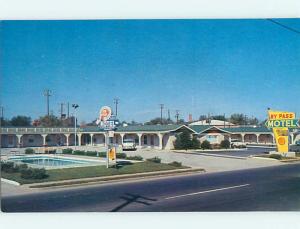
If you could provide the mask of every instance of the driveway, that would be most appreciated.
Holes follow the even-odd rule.
[[[235,170],[254,168],[264,167],[277,165],[281,165],[282,163],[276,160],[264,159],[251,158],[245,157],[226,157],[222,156],[224,153],[220,155],[215,152],[211,153],[201,153],[193,151],[183,152],[176,152],[164,150],[163,151],[159,150],[147,149],[142,149],[135,151],[124,151],[129,156],[139,155],[146,159],[151,158],[156,156],[162,159],[162,162],[167,163],[174,161],[180,161],[183,165],[188,166],[195,168],[204,168],[208,172],[215,172]],[[226,155],[235,153],[237,152],[226,152]]]

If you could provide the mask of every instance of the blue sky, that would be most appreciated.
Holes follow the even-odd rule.
[[[78,111],[79,120],[89,122],[97,117],[100,107],[104,105],[113,105],[113,97],[119,97],[119,119],[124,120],[144,121],[160,116],[159,103],[165,103],[164,116],[169,108],[173,119],[176,109],[180,110],[181,118],[187,119],[189,112],[196,118],[201,114],[245,113],[249,116],[256,116],[261,119],[265,118],[267,107],[300,113],[299,85],[300,61],[300,35],[285,29],[267,20],[101,20],[90,21],[1,21],[1,103],[5,110],[5,116],[9,118],[15,115],[26,115],[36,118],[46,113],[46,101],[42,91],[47,88],[52,90],[53,95],[50,99],[50,108],[54,114],[58,114],[60,102],[78,103],[80,107]],[[300,31],[300,19],[277,19],[277,21]]]

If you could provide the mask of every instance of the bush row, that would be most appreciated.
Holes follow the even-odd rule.
[[[68,148],[67,149],[63,149],[63,154],[70,154],[86,156],[101,157],[106,157],[106,152],[89,151],[75,150],[73,151],[72,149]],[[128,156],[124,153],[116,153],[117,158],[122,159],[126,159],[127,157]]]
[[[36,168],[30,168],[26,165],[28,164],[16,164],[12,162],[1,162],[1,171],[8,173],[20,173],[21,178],[26,179],[43,179],[49,176],[47,174],[45,169],[43,168],[40,169]]]

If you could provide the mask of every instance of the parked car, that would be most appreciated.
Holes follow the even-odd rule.
[[[123,142],[122,146],[123,150],[136,150],[136,144],[134,139],[124,139]]]
[[[231,139],[231,148],[246,148],[246,143],[244,143],[237,139],[233,139],[232,141]]]

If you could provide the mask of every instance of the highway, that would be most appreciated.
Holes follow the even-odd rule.
[[[167,177],[134,181],[121,182],[68,188],[69,189],[55,189],[54,191],[37,193],[18,196],[6,197],[2,198],[2,211],[7,212],[116,212],[123,211],[138,212],[165,211],[169,212],[184,211],[203,211],[207,212],[224,211],[300,211],[300,163],[294,163],[279,166],[224,172]]]

